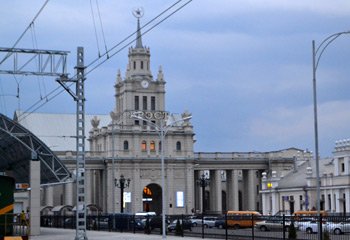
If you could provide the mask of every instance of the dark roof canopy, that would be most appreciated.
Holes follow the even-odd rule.
[[[63,182],[69,178],[70,174],[68,170],[65,166],[51,150],[37,137],[17,122],[10,119],[2,114],[0,114],[0,171],[6,172],[15,178],[16,182],[29,183],[29,168],[31,159],[40,161],[41,171],[41,184],[48,184],[52,183]]]

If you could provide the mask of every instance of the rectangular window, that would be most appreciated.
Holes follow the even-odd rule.
[[[142,60],[141,63],[141,69],[143,69],[144,64]]]
[[[176,192],[176,207],[184,207],[184,192],[180,191]]]
[[[153,97],[152,95],[151,100],[151,110],[154,111],[156,110],[156,101],[154,100],[156,100],[154,95]]]
[[[147,96],[143,96],[143,110],[147,110]]]
[[[135,110],[139,110],[139,96],[135,96],[134,102],[135,100],[134,104],[134,108]]]
[[[136,68],[136,60],[135,62],[134,60],[133,65],[134,71]]]
[[[328,194],[328,210],[331,211],[331,201],[332,203],[331,198],[331,194]]]

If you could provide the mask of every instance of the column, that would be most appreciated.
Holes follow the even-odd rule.
[[[335,192],[335,200],[334,198],[335,202],[335,212],[339,213],[340,211],[341,213],[340,208],[340,199],[339,201],[340,195],[340,191],[338,188]]]
[[[255,200],[256,196],[255,192],[256,188],[254,178],[255,174],[255,170],[243,170],[243,183],[244,189],[243,194],[244,196],[242,201],[243,203],[243,209],[248,210],[255,210]]]
[[[91,202],[91,189],[92,185],[91,176],[91,171],[90,169],[86,169],[85,172],[85,193],[86,191],[85,198],[85,204],[87,205],[91,204],[92,200]]]
[[[350,189],[348,188],[346,189],[345,190],[345,200],[344,198],[345,202],[345,208],[346,212],[349,212],[350,210]]]
[[[131,197],[132,201],[132,212],[137,213],[135,212],[143,211],[143,204],[142,199],[143,195],[143,187],[145,186],[142,186],[140,178],[140,164],[136,163],[135,163],[133,167],[133,175],[131,181],[131,187],[130,191],[132,195]]]
[[[30,197],[30,235],[39,235],[40,233],[40,161],[36,161],[30,160],[30,188],[31,186]]]
[[[45,188],[45,205],[48,206],[53,206],[53,187],[49,186]]]
[[[222,187],[221,174],[221,170],[216,170],[215,173],[215,192],[216,198],[214,211],[216,211],[222,213]]]
[[[238,170],[228,170],[226,171],[227,179],[227,202],[228,210],[239,210],[239,199],[238,180]]]
[[[198,212],[202,212],[203,210],[202,201],[203,203],[202,196],[202,190],[198,182],[200,178],[200,171],[196,170],[195,172],[194,170],[194,174],[195,190],[195,211]]]
[[[167,202],[166,209],[166,214],[174,215],[174,208],[176,208],[176,203],[174,187],[174,182],[176,182],[174,174],[174,167],[177,165],[173,164],[166,165],[168,166],[166,169],[166,186],[167,184],[166,191],[166,197],[168,204]],[[170,206],[171,203],[171,208]]]
[[[68,205],[73,206],[73,183],[68,183],[64,185],[64,205]]]
[[[221,178],[221,171],[219,170],[210,170],[210,210],[213,211],[222,211],[222,197]]]
[[[194,177],[194,173],[193,169],[192,164],[186,164],[187,173],[185,176],[186,180],[185,185],[185,191],[184,195],[185,199],[185,212],[186,214],[190,214],[192,213],[191,210],[195,208],[194,200],[195,188],[194,183],[195,185],[195,181],[193,181]]]

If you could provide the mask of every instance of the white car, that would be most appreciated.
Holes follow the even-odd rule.
[[[187,220],[191,221],[193,227],[200,226],[202,225],[202,218],[198,216],[192,216]]]
[[[217,219],[217,217],[211,217],[207,216],[209,217],[204,217],[204,221],[203,224],[205,228],[210,228],[215,227],[215,223]]]
[[[337,235],[350,232],[350,223],[341,222],[339,223],[334,223],[329,225],[329,232],[333,233]]]
[[[307,222],[298,222],[298,229],[307,233],[317,233],[318,231],[318,221],[309,221]],[[322,231],[329,231],[330,224],[326,222],[323,222],[322,225]]]

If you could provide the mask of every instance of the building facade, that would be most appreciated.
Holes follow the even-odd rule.
[[[89,213],[103,212],[108,213],[128,212],[132,213],[149,211],[161,214],[164,201],[166,214],[190,214],[196,212],[220,213],[230,210],[254,210],[271,213],[290,207],[276,204],[283,196],[291,197],[291,194],[281,195],[282,180],[306,164],[310,163],[312,157],[310,152],[292,148],[278,151],[264,152],[194,152],[195,134],[192,124],[189,119],[190,113],[185,111],[181,114],[169,114],[165,108],[165,79],[161,66],[154,79],[151,69],[151,57],[150,48],[144,47],[138,22],[136,45],[129,48],[127,69],[124,76],[118,71],[115,86],[115,107],[109,115],[85,116],[91,123],[91,127],[87,130],[88,144],[85,159],[85,200]],[[57,148],[56,153],[74,176],[76,166],[75,145],[69,142],[75,140],[62,138],[56,141],[51,138],[40,137],[50,134],[59,135],[63,133],[67,136],[74,135],[75,129],[75,115],[42,114],[32,113],[21,123],[42,139],[46,144]],[[75,183],[71,182],[65,184],[52,186],[43,186],[41,196],[42,214],[72,214],[75,203]],[[341,163],[349,160],[338,155],[338,171],[349,171],[348,165]],[[121,197],[120,181],[123,175],[130,182],[124,189]],[[161,141],[159,128],[160,124],[166,124],[166,133],[164,141]],[[161,160],[164,156],[164,185],[162,181]],[[145,121],[132,117],[135,112],[143,115]],[[267,178],[277,180],[267,189]],[[310,187],[314,184],[314,179],[309,178]],[[308,202],[313,202],[311,190]],[[203,178],[207,184],[201,187]],[[303,188],[295,194],[303,194]],[[163,190],[165,198],[163,202],[162,196]],[[288,186],[286,191],[291,191]]]

